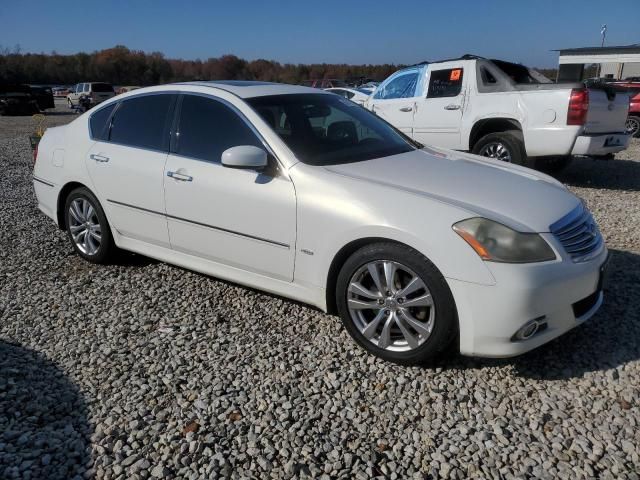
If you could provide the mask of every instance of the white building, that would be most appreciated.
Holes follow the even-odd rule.
[[[624,46],[588,47],[555,50],[559,52],[559,66],[557,82],[582,80],[585,67],[594,64],[600,65],[599,76],[617,79],[626,79],[630,77],[640,77],[640,44]]]

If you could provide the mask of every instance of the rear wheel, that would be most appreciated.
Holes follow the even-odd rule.
[[[522,133],[516,130],[511,131],[492,133],[486,135],[480,138],[475,144],[472,149],[472,153],[502,161],[532,168],[534,163],[527,158]]]
[[[412,248],[399,244],[386,242],[369,245],[357,251],[346,261],[339,274],[336,286],[336,297],[341,318],[346,329],[359,345],[380,358],[401,364],[412,365],[424,363],[448,347],[457,331],[457,317],[452,295],[442,275],[428,259]]]
[[[640,136],[640,116],[633,115],[629,115],[626,121],[625,128],[626,126],[626,132],[634,137],[639,138]]]
[[[101,264],[108,263],[116,249],[106,217],[97,199],[87,188],[82,187],[72,191],[67,198],[65,204],[65,225],[69,238],[74,249],[81,257],[90,262]]]

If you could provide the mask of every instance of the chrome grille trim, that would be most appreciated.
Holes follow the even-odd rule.
[[[586,261],[597,255],[604,246],[604,241],[600,232],[591,214],[583,204],[581,204],[567,215],[550,226],[550,231],[562,245],[573,261],[577,263]]]

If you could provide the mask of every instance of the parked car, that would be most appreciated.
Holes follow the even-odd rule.
[[[56,87],[53,87],[52,89],[54,97],[62,97],[66,98],[68,94],[72,92],[72,87],[66,86],[60,86]]]
[[[316,79],[314,80],[310,80],[303,82],[303,85],[308,87],[324,89],[328,88],[341,87],[347,87],[346,81],[335,79]]]
[[[117,94],[121,94],[125,93],[141,88],[140,86],[121,86],[115,89],[116,93]]]
[[[618,91],[628,94],[630,98],[629,109],[629,113],[626,122],[626,132],[632,136],[640,139],[640,82],[625,81],[623,82],[617,82],[612,86]]]
[[[417,141],[426,144],[466,151],[533,168],[556,170],[567,164],[572,156],[607,156],[627,148],[630,136],[624,131],[628,108],[628,96],[599,86],[587,88],[582,84],[554,84],[534,70],[518,64],[467,55],[457,59],[421,64],[398,71],[385,80],[367,101],[365,106]]]
[[[50,87],[37,85],[30,85],[31,92],[37,103],[39,110],[42,111],[49,109],[55,108],[54,98],[52,89]]]
[[[324,90],[339,95],[352,101],[362,106],[368,98],[371,93],[367,91],[359,88],[328,88]]]
[[[29,85],[19,84],[0,84],[0,115],[30,115],[39,112],[38,104],[32,93],[32,91]]]
[[[80,83],[75,86],[72,92],[67,95],[67,100],[69,108],[75,108],[79,106],[79,101],[81,96],[86,96],[90,99],[92,107],[104,101],[115,96],[115,92],[111,84],[102,82],[86,82],[84,83]]]
[[[341,316],[346,329],[360,346],[385,359],[407,364],[421,363],[456,341],[463,354],[500,357],[520,354],[543,344],[589,319],[603,302],[602,280],[608,254],[602,237],[587,207],[562,184],[544,174],[487,158],[417,144],[368,111],[336,95],[306,87],[255,82],[220,81],[177,84],[144,88],[107,101],[64,126],[48,128],[41,141],[34,169],[34,185],[39,208],[67,233],[76,254],[93,263],[106,263],[117,247],[300,301]]]

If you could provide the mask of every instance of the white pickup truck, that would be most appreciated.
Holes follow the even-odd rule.
[[[418,142],[458,150],[462,150],[534,168],[552,171],[558,170],[568,164],[572,156],[607,156],[627,148],[630,138],[625,132],[625,123],[629,106],[629,96],[604,88],[586,88],[581,83],[555,84],[536,71],[518,64],[466,55],[458,59],[419,64],[396,72],[385,80],[363,105]]]

